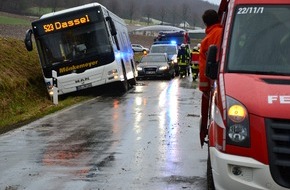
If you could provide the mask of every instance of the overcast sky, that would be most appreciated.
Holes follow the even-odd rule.
[[[221,1],[222,0],[205,0],[203,1],[207,1],[213,4],[219,5]]]

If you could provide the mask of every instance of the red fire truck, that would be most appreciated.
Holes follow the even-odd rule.
[[[208,142],[208,189],[229,190],[283,190],[290,189],[290,0],[222,0],[218,12],[224,29],[221,47],[211,46],[208,51],[206,70],[206,75],[213,81],[210,99],[210,111],[207,129],[201,128],[201,133],[207,132],[207,137],[200,142]]]

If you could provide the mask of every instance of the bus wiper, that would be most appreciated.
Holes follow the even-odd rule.
[[[66,64],[67,63],[71,63],[72,61],[72,59],[66,59],[64,60],[51,63],[53,64],[51,65],[55,66],[65,63]]]

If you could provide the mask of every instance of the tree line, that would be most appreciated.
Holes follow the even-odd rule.
[[[217,6],[201,0],[157,0],[145,0],[147,1],[139,0],[98,0],[97,2],[100,3],[119,16],[125,19],[132,20],[141,20],[145,22],[149,25],[151,24],[151,18],[155,19],[160,20],[160,24],[169,23],[173,25],[178,25],[181,23],[186,22],[193,26],[204,27],[201,18],[202,13],[207,9],[217,9]],[[51,12],[92,2],[96,2],[95,0],[0,0],[0,11],[21,14],[39,16],[47,12]]]

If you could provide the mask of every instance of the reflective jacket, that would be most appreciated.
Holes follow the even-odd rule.
[[[189,57],[188,52],[186,49],[187,48],[182,48],[180,49],[179,49],[177,57],[178,59],[178,65],[188,65],[188,61]]]
[[[222,31],[222,26],[219,24],[214,24],[214,25],[207,27],[205,33],[206,31],[206,35],[205,37],[201,42],[200,52],[199,61],[200,78],[199,83],[199,89],[202,91],[209,91],[210,89],[210,80],[205,76],[206,60],[207,53],[209,46],[214,44],[217,45],[218,49],[220,47]]]
[[[199,63],[199,58],[200,52],[197,50],[193,50],[191,53],[191,61],[192,65],[198,65]]]

